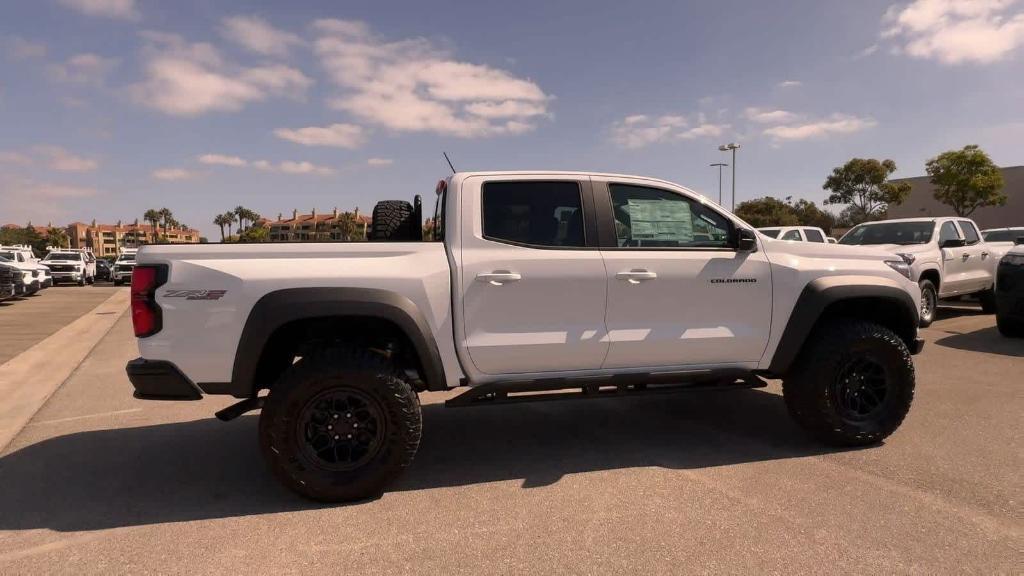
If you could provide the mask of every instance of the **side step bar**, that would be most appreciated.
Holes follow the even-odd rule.
[[[458,407],[558,400],[620,397],[681,392],[747,389],[767,387],[767,383],[752,372],[737,370],[717,371],[704,370],[687,372],[528,380],[494,382],[475,386],[446,402],[446,407]]]

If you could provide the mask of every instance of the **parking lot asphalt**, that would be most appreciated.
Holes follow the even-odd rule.
[[[915,359],[919,388],[905,425],[881,446],[855,450],[832,450],[807,439],[787,416],[777,381],[764,390],[450,409],[440,404],[454,393],[424,394],[424,441],[413,467],[382,499],[351,505],[319,505],[299,499],[270,479],[257,450],[255,414],[224,424],[211,416],[231,399],[176,403],[135,401],[122,367],[136,352],[128,316],[122,318],[0,457],[0,573],[302,573],[359,574],[612,573],[633,574],[724,573],[1020,573],[1024,554],[1024,391],[1024,341],[999,337],[992,316],[962,307],[941,309],[938,321],[923,332],[928,345]]]
[[[34,295],[4,301],[0,303],[0,365],[67,325],[111,296],[115,291],[123,289],[98,284],[93,286],[60,285],[45,289]]]

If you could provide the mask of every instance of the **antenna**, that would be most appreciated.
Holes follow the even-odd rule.
[[[443,152],[443,155],[454,175],[457,172],[448,156],[446,152]]]

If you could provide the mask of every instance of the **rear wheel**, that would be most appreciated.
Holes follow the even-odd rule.
[[[873,323],[853,320],[837,320],[818,327],[808,340],[811,344],[805,349],[792,374],[784,378],[783,389],[786,404],[792,417],[813,436],[829,444],[841,446],[861,446],[879,442],[894,432],[908,413],[914,394],[915,376],[910,353],[903,341],[889,329]]]
[[[332,351],[304,359],[287,370],[272,387],[260,417],[259,432],[261,449],[271,470],[288,488],[310,499],[331,502],[353,501],[381,495],[385,487],[411,463],[418,448],[421,432],[421,413],[418,398],[404,374],[376,355],[359,351]]]
[[[1013,319],[1006,315],[997,315],[997,326],[998,330],[1003,336],[1013,338],[1024,338],[1024,321]]]
[[[926,327],[930,326],[934,320],[938,301],[937,289],[930,279],[922,279],[919,284],[921,292],[919,327]]]

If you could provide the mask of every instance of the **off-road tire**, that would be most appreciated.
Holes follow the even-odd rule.
[[[850,447],[875,444],[892,434],[902,423],[912,403],[915,384],[915,374],[910,352],[904,342],[892,331],[878,324],[850,319],[838,319],[817,327],[811,336],[792,373],[783,379],[783,394],[788,410],[797,423],[816,438],[830,445]],[[877,408],[862,419],[851,419],[844,414],[841,378],[854,362],[867,362],[879,367],[884,374],[885,394]]]
[[[997,310],[996,300],[994,290],[990,288],[977,294],[983,313],[988,314],[995,314]]]
[[[997,314],[996,320],[999,333],[1005,337],[1014,338],[1024,338],[1024,322],[1014,319],[1012,319],[1007,316]]]
[[[922,279],[919,284],[922,293],[919,311],[919,327],[926,327],[930,326],[934,320],[938,303],[938,292],[933,282],[927,279]],[[929,304],[926,311],[925,300],[929,298]]]
[[[380,201],[375,205],[372,215],[372,225],[370,235],[370,240],[381,241],[412,241],[417,239],[416,228],[418,224],[414,220],[414,209],[410,202],[399,200]]]
[[[304,359],[288,368],[274,384],[264,405],[259,422],[259,439],[261,450],[273,474],[290,489],[309,499],[326,502],[344,502],[379,497],[386,486],[404,471],[412,461],[420,443],[422,419],[418,397],[403,373],[383,358],[370,352],[354,350],[332,350]],[[310,452],[300,419],[311,404],[332,391],[352,391],[365,396],[379,408],[381,437],[377,450],[360,466],[347,470],[333,470]]]

